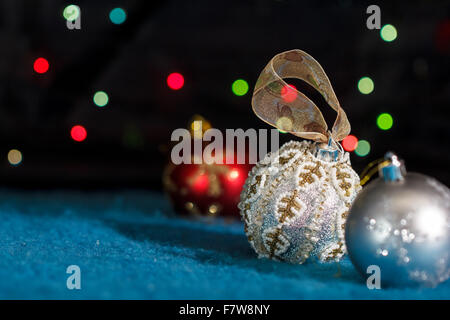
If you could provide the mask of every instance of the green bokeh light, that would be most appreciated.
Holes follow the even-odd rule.
[[[359,140],[357,146],[355,150],[355,153],[359,156],[363,157],[368,155],[370,152],[371,147],[369,142],[365,140]]]
[[[393,125],[393,120],[392,116],[388,113],[381,113],[377,118],[377,126],[382,130],[389,130]]]
[[[70,21],[74,21],[75,20],[79,17],[80,11],[79,7],[75,5],[68,5],[63,11],[63,16],[66,20]]]
[[[126,19],[126,13],[124,9],[120,8],[115,8],[110,12],[109,17],[112,23],[117,24],[122,24]]]
[[[380,35],[383,40],[387,42],[390,42],[396,39],[397,37],[397,31],[395,27],[393,25],[388,24],[384,26],[383,26],[380,31]]]
[[[372,79],[368,77],[363,77],[359,80],[358,85],[358,90],[363,94],[370,94],[374,89],[374,83]]]
[[[234,94],[238,96],[242,96],[246,94],[248,91],[249,87],[248,83],[244,80],[243,79],[239,79],[235,81],[234,81],[232,85],[232,90]]]
[[[101,91],[99,91],[95,93],[93,99],[94,103],[99,107],[103,107],[107,105],[109,100],[108,96],[105,92]]]

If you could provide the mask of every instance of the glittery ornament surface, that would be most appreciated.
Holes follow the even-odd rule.
[[[282,146],[279,151],[273,154],[269,154],[252,169],[242,191],[239,206],[245,225],[245,229],[249,242],[259,256],[301,264],[311,257],[315,257],[321,261],[337,261],[342,257],[346,250],[344,243],[344,231],[346,218],[350,206],[360,188],[358,176],[351,167],[348,153],[341,153],[336,161],[324,161],[315,156],[316,143],[306,141],[298,142],[291,141]]]

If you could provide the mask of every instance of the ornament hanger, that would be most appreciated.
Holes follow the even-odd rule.
[[[255,86],[252,101],[252,109],[258,117],[270,125],[299,137],[325,143],[331,139],[335,141],[342,141],[350,132],[350,124],[344,111],[340,105],[329,80],[323,69],[317,61],[308,54],[298,49],[295,49],[278,54],[269,62],[260,75]],[[283,80],[285,78],[296,78],[304,81],[319,91],[331,108],[338,113],[331,132],[328,131],[328,127],[320,110],[310,99],[296,89],[292,88]],[[283,99],[283,91],[287,89],[295,90],[296,94],[294,101]]]

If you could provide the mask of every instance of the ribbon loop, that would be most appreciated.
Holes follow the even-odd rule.
[[[350,132],[350,124],[344,111],[341,107],[328,78],[320,64],[308,54],[298,49],[294,49],[277,55],[269,62],[260,75],[255,86],[252,101],[252,109],[258,117],[270,125],[299,137],[320,142],[327,142],[329,137],[328,128],[321,112],[311,100],[302,93],[291,87],[282,78],[297,78],[304,81],[319,91],[331,108],[337,112],[337,117],[333,125],[331,136],[335,141],[342,141]],[[294,92],[293,98],[287,99],[286,90]]]

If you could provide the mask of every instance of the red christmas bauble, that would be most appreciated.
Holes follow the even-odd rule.
[[[166,167],[163,174],[163,182],[164,188],[170,199],[176,212],[184,215],[203,216],[223,216],[240,218],[238,206],[241,191],[250,170],[252,166],[247,164],[184,164],[176,165],[170,162]]]
[[[240,194],[249,172],[253,165],[248,164],[249,160],[248,154],[249,146],[247,142],[244,151],[245,164],[238,164],[238,148],[233,143],[233,147],[228,148],[225,141],[223,152],[222,164],[216,162],[212,164],[193,164],[195,156],[191,155],[191,164],[180,164],[176,165],[170,160],[166,166],[163,175],[163,186],[173,205],[176,213],[194,216],[217,216],[232,217],[240,219],[240,214],[237,206],[240,200]],[[191,135],[191,151],[195,149],[194,144],[201,143],[202,154],[209,142],[202,140],[203,135],[208,129],[212,128],[210,123],[206,119],[199,115],[194,115],[188,127]],[[230,156],[229,152],[234,159],[233,164],[226,163],[227,156]]]

